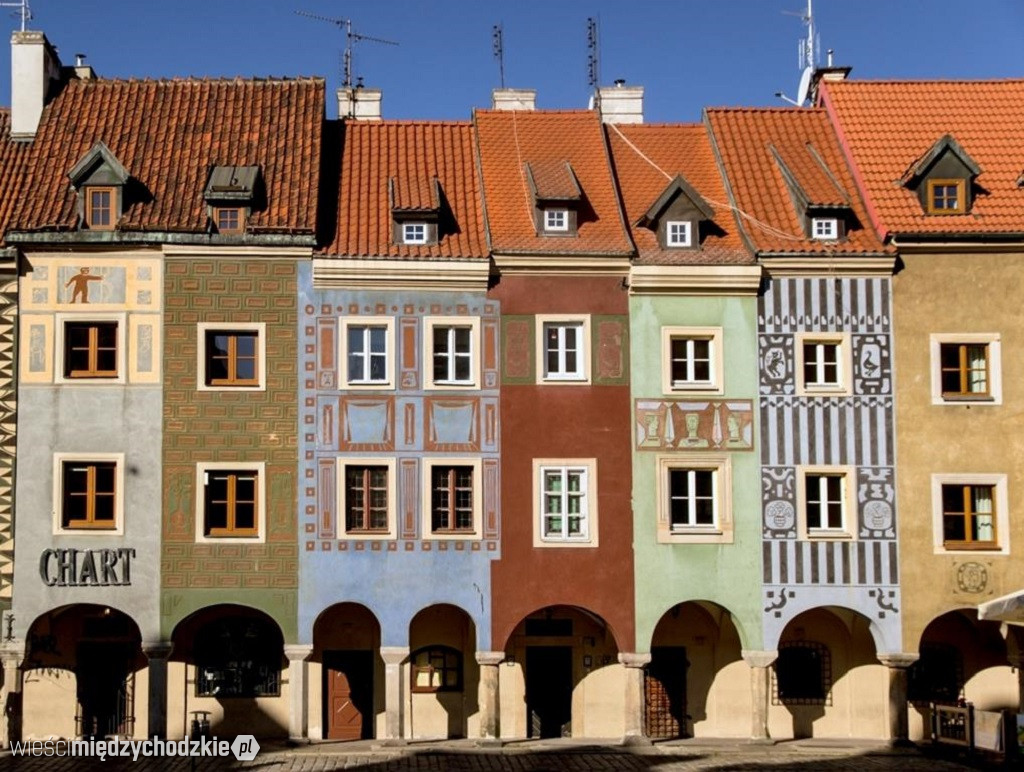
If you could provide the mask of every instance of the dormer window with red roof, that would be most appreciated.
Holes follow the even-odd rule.
[[[528,184],[532,195],[535,215],[535,225],[538,235],[567,236],[575,236],[578,228],[578,210],[582,200],[582,192],[577,178],[570,164],[566,161],[527,162],[525,169]]]
[[[904,174],[902,180],[905,187],[917,194],[924,213],[928,215],[960,215],[969,213],[973,202],[973,182],[982,171],[960,144],[951,135],[947,134],[942,137],[920,158],[913,163]]]
[[[68,174],[72,187],[78,193],[79,225],[83,229],[95,231],[115,230],[124,207],[123,194],[129,175],[121,163],[103,142],[97,141]]]
[[[790,148],[784,153],[773,145],[769,145],[769,149],[789,191],[791,200],[802,223],[804,234],[817,241],[838,241],[846,238],[847,231],[855,221],[850,198],[836,176],[811,142],[804,144],[803,150]]]
[[[440,182],[437,177],[420,177],[410,175],[401,177],[389,177],[388,182],[388,191],[393,225],[392,240],[395,245],[424,246],[437,244],[442,236],[441,231],[442,211],[444,200]]]
[[[255,206],[261,190],[261,174],[259,166],[229,166],[213,166],[204,194],[207,203],[210,222],[216,234],[227,236],[237,236],[244,235],[248,218]]]

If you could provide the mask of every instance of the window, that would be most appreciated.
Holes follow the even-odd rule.
[[[423,467],[423,538],[456,539],[480,538],[481,533],[481,460],[477,458],[424,458]]]
[[[241,207],[214,208],[214,219],[217,231],[222,234],[239,234],[243,232],[244,224],[244,215]]]
[[[961,404],[965,403],[997,405],[1002,403],[1001,380],[1001,336],[997,333],[940,333],[930,335],[933,404]]]
[[[957,214],[964,213],[966,209],[965,192],[965,179],[932,179],[927,181],[926,188],[926,209],[929,214]]]
[[[692,242],[691,235],[691,222],[687,221],[670,221],[666,223],[666,244],[670,247],[690,247]]]
[[[426,244],[428,239],[428,230],[426,223],[402,223],[402,244],[419,245]]]
[[[537,316],[537,324],[540,331],[537,362],[538,382],[584,382],[589,380],[589,363],[590,327],[589,318],[563,316]]]
[[[93,532],[104,535],[122,532],[123,493],[123,454],[102,454],[82,455],[61,453],[54,456],[54,471],[55,533],[70,532]]]
[[[411,691],[415,693],[434,692],[462,692],[462,654],[456,649],[445,646],[432,646],[419,649],[410,655],[411,667]]]
[[[69,321],[64,323],[64,377],[68,379],[98,379],[118,377],[119,350],[119,325],[117,321],[95,321],[73,322]]]
[[[226,538],[253,541],[263,541],[264,532],[264,486],[265,472],[263,463],[246,463],[218,462],[198,465],[197,508],[197,541]]]
[[[908,668],[908,701],[914,703],[935,703],[955,706],[962,693],[964,678],[963,655],[955,646],[948,644],[927,642],[920,645],[920,658]]]
[[[85,191],[85,200],[86,206],[85,221],[89,228],[95,230],[113,230],[115,223],[116,187],[103,187],[89,186]]]
[[[658,541],[668,543],[681,542],[732,542],[731,495],[731,461],[725,456],[690,456],[666,455],[658,457],[658,508],[659,512]]]
[[[845,394],[849,392],[849,374],[852,370],[849,335],[832,333],[798,333],[796,342],[797,352],[797,371],[799,375],[798,394]]]
[[[251,698],[280,695],[280,679],[283,639],[277,626],[266,620],[258,618],[230,617],[208,622],[196,632],[194,649],[196,665],[196,695],[202,697],[233,698]]]
[[[597,489],[596,482],[597,464],[596,459],[534,459],[534,547],[597,546]]]
[[[852,488],[854,472],[848,467],[798,467],[798,498],[802,516],[800,532],[801,538],[852,538],[856,525],[855,511],[848,509],[855,500]]]
[[[838,220],[835,218],[818,218],[816,217],[812,219],[812,235],[814,239],[821,240],[834,240],[838,238]]]
[[[544,231],[567,232],[569,229],[569,225],[568,210],[564,209],[544,209]]]
[[[774,666],[775,684],[774,703],[789,705],[830,705],[831,675],[830,651],[825,645],[816,642],[800,640],[779,643],[778,656]]]
[[[662,327],[663,392],[667,394],[680,391],[687,391],[711,393],[722,393],[722,359],[721,354],[722,328],[704,328]]]
[[[479,319],[475,317],[426,317],[425,322],[425,360],[431,376],[427,381],[425,388],[475,387],[479,381],[479,365],[477,353],[479,349]]]
[[[1009,552],[1009,519],[1006,474],[933,474],[932,478],[932,494],[934,549],[935,553],[954,552],[999,552],[1005,554]]]
[[[197,330],[198,340],[199,371],[202,375],[198,383],[198,390],[263,390],[265,382],[265,323],[243,323],[228,325],[200,323]]]
[[[363,317],[342,320],[342,353],[341,360],[345,369],[345,382],[348,387],[378,388],[394,386],[394,368],[391,355],[394,345],[394,323],[391,317]]]
[[[395,487],[396,463],[394,458],[363,458],[341,457],[338,462],[338,489],[340,493],[340,503],[338,509],[344,516],[344,535],[340,538],[363,539],[387,539],[396,537],[396,494]]]

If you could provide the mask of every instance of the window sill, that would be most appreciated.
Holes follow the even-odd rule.
[[[996,404],[995,398],[990,395],[949,394],[943,393],[941,399],[941,404]]]
[[[590,538],[582,539],[555,539],[543,537],[534,543],[534,548],[594,548],[598,546],[595,540]]]
[[[941,545],[944,551],[951,552],[999,552],[1003,550],[1002,545],[994,542],[945,542]]]
[[[474,381],[429,381],[429,388],[440,389],[446,389],[450,388],[457,389],[470,389],[477,388],[477,383]]]
[[[810,529],[806,532],[805,539],[815,541],[850,541],[854,540],[853,534],[845,531],[822,529]]]

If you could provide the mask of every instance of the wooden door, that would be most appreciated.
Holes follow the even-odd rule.
[[[688,729],[686,672],[689,665],[685,647],[652,647],[652,658],[645,671],[644,687],[645,691],[645,735],[655,739],[688,737]]]
[[[325,727],[325,739],[351,740],[372,738],[373,694],[373,659],[371,651],[336,651],[324,653],[325,707],[326,718]]]

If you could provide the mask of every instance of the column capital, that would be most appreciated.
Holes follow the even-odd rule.
[[[148,660],[161,659],[165,659],[169,658],[173,648],[172,642],[158,641],[143,641],[141,645],[142,651]]]
[[[24,660],[26,653],[26,642],[23,640],[15,640],[6,642],[0,645],[0,661],[5,665],[10,663],[19,664]]]
[[[302,661],[306,660],[312,652],[313,648],[313,644],[286,644],[283,646],[285,655],[289,662]]]
[[[880,663],[889,668],[902,669],[908,668],[918,660],[920,655],[918,653],[897,652],[881,653],[876,656]]]
[[[741,650],[741,658],[751,667],[767,668],[772,665],[778,657],[778,650]]]
[[[505,651],[476,651],[475,657],[478,664],[484,666],[488,665],[495,666],[499,665],[505,660],[506,656]]]
[[[651,662],[651,654],[648,652],[633,653],[627,652],[618,652],[618,659],[619,663],[628,668],[642,668]]]
[[[398,665],[405,661],[410,652],[409,646],[383,646],[379,649],[381,657],[386,665]]]

